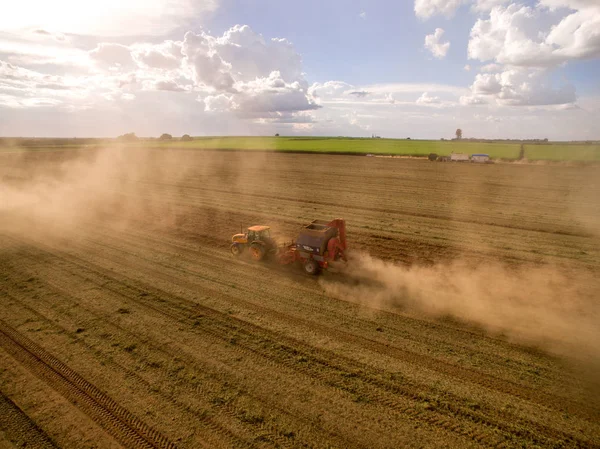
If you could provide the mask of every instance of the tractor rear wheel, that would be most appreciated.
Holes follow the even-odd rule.
[[[250,253],[252,257],[253,260],[258,261],[262,260],[264,258],[265,254],[265,250],[264,246],[257,243],[253,243],[250,247]]]
[[[233,243],[230,247],[230,250],[233,255],[237,257],[242,253],[243,249],[243,247],[237,243]]]
[[[305,272],[310,275],[315,275],[319,273],[320,271],[320,267],[318,263],[314,260],[312,259],[308,259],[304,262],[303,267]]]

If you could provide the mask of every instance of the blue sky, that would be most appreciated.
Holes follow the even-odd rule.
[[[439,66],[423,48],[423,36],[446,22],[442,17],[426,22],[416,19],[412,2],[404,1],[396,2],[390,1],[380,2],[331,0],[326,2],[313,0],[304,1],[301,8],[290,9],[289,3],[276,1],[256,2],[246,2],[227,0],[211,22],[210,29],[219,35],[234,24],[247,24],[269,37],[285,37],[292,42],[303,57],[305,69],[312,81],[343,80],[353,84],[433,81],[439,80]],[[449,73],[457,82],[463,80],[462,68],[466,62],[466,45],[470,28],[468,18],[460,16],[447,31],[449,37],[462,41],[461,50],[452,48],[444,67],[455,66]],[[359,16],[363,11],[366,15],[364,19]]]
[[[390,1],[186,0],[107,0],[97,3],[60,0],[50,3],[36,0],[38,5],[19,3],[0,19],[0,135],[112,136],[132,131],[140,135],[178,134],[213,135],[227,134],[380,135],[388,137],[449,138],[459,126],[467,136],[497,138],[599,139],[600,99],[600,5],[597,0],[441,0]]]

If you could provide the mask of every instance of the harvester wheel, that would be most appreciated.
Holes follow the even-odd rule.
[[[320,271],[320,267],[318,263],[312,259],[307,259],[304,263],[303,268],[304,266],[304,270],[307,274],[314,275],[318,274]]]
[[[238,256],[242,253],[243,248],[237,243],[233,243],[230,247],[230,250],[233,255],[237,257]]]
[[[253,243],[250,247],[250,253],[252,257],[253,260],[258,261],[262,260],[264,258],[265,254],[265,250],[264,246],[257,243]]]

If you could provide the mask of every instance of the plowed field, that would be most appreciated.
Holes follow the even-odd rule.
[[[412,160],[344,156],[133,150],[90,153],[4,154],[0,159],[0,447],[127,448],[305,447],[310,448],[513,447],[600,447],[599,359],[600,167],[446,164]],[[320,277],[309,277],[295,267],[237,259],[229,253],[229,239],[244,226],[267,223],[281,242],[291,240],[301,224],[314,218],[346,218],[351,256],[347,266],[340,263]]]

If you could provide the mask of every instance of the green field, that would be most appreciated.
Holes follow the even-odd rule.
[[[533,160],[573,161],[600,161],[600,145],[566,144],[551,144],[549,145],[525,145],[525,153],[528,159]]]
[[[182,142],[174,141],[168,142],[154,141],[150,145],[154,147],[237,150],[267,150],[316,153],[339,153],[420,156],[426,156],[431,153],[442,155],[448,155],[453,152],[486,153],[495,158],[502,158],[513,159],[518,157],[519,151],[519,144],[441,141],[360,138],[276,137],[224,137],[222,138],[198,138],[190,142]],[[137,145],[148,145],[147,141]]]
[[[65,139],[41,139],[23,144],[4,145],[0,141],[0,151],[50,151],[66,149],[83,149],[117,144],[137,147],[206,150],[280,151],[285,152],[349,154],[367,154],[422,157],[433,153],[444,156],[457,152],[472,154],[477,153],[489,154],[492,158],[511,160],[518,159],[521,147],[520,142],[488,142],[387,139],[331,137],[197,137],[187,143],[176,139],[165,141],[141,138],[133,142],[122,142],[112,139],[89,139],[82,145],[82,139],[75,140]],[[600,161],[600,144],[566,143],[546,143],[544,144],[524,144],[525,158],[529,160],[572,161]]]

